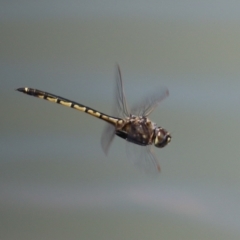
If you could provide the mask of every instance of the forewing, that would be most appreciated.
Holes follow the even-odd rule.
[[[146,146],[141,146],[128,142],[127,143],[127,155],[129,159],[133,160],[135,166],[137,167],[144,172],[148,174],[158,174],[160,171],[160,165],[150,145]]]
[[[152,111],[157,107],[157,105],[169,95],[169,91],[168,90],[166,87],[162,87],[162,88],[156,91],[148,97],[147,97],[142,101],[134,106],[131,110],[131,114],[133,114],[139,116],[145,116],[145,117],[149,116]]]

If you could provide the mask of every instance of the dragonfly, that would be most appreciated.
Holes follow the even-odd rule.
[[[124,90],[121,71],[119,65],[117,65],[115,88],[115,95],[113,112],[114,116],[108,115],[79,103],[70,100],[47,92],[36,89],[26,87],[15,89],[18,91],[28,95],[36,97],[81,111],[107,122],[107,124],[103,132],[101,140],[102,149],[106,155],[115,136],[117,136],[127,141],[129,146],[131,145],[135,145],[141,146],[141,149],[132,147],[130,153],[133,152],[134,157],[130,157],[135,159],[135,163],[140,165],[145,170],[150,169],[160,173],[160,165],[156,156],[153,150],[153,145],[158,148],[164,148],[171,140],[171,134],[165,129],[156,125],[156,123],[152,122],[148,117],[161,101],[165,99],[169,94],[168,88],[163,88],[145,99],[130,109],[127,103]]]

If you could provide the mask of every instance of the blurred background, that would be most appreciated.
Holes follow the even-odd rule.
[[[27,1],[1,1],[0,14],[0,69],[1,73],[0,90],[1,109],[0,148],[0,239],[96,239],[100,240],[131,239],[185,239],[240,239],[240,125],[240,1],[191,1],[187,0],[175,1],[109,1]],[[172,142],[165,149],[154,149],[162,169],[158,176],[150,176],[143,173],[127,158],[125,141],[116,137],[106,158],[100,144],[104,122],[77,111],[24,95],[13,90],[19,87],[29,87],[41,89],[76,101],[108,114],[111,114],[114,94],[113,89],[116,63],[120,64],[129,104],[141,99],[158,86],[167,86],[170,94],[150,116],[152,120],[172,133]]]

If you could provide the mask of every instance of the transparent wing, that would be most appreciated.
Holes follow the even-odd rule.
[[[141,146],[128,142],[127,143],[127,155],[129,159],[133,160],[135,166],[136,166],[141,170],[148,174],[158,174],[160,171],[160,165],[150,145],[146,146]]]
[[[129,113],[129,109],[127,104],[123,87],[123,85],[121,73],[119,65],[117,65],[116,78],[114,94],[114,103],[112,113],[112,115],[117,117],[124,118],[128,117],[130,115]],[[106,124],[102,134],[101,141],[102,148],[106,156],[108,152],[115,135],[115,127],[109,124]]]
[[[129,117],[130,114],[128,105],[127,104],[123,87],[123,85],[121,73],[119,65],[117,65],[116,83],[115,91],[116,97],[116,107],[115,105],[116,112],[118,116],[119,117],[124,118]]]
[[[139,116],[143,116],[147,117],[157,106],[157,105],[169,95],[169,92],[167,88],[166,87],[162,87],[161,89],[156,91],[151,95],[150,96],[145,98],[143,101],[136,105],[131,109],[131,114]]]
[[[115,134],[115,127],[113,125],[107,124],[106,125],[102,134],[101,141],[101,145],[103,150],[106,155],[108,154],[109,148],[114,138]]]

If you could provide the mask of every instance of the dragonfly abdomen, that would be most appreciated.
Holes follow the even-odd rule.
[[[55,103],[78,110],[84,112],[93,116],[101,119],[115,126],[121,119],[109,116],[105,114],[88,107],[81,104],[67,99],[53,94],[36,89],[30,88],[24,87],[26,88],[18,88],[17,91],[19,91],[28,95],[36,97]]]

